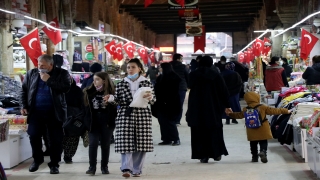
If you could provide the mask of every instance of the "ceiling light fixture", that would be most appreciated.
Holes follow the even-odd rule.
[[[90,27],[86,26],[85,28],[92,31],[101,33],[101,31],[94,29]]]
[[[314,16],[318,14],[320,14],[320,11],[313,13],[309,15],[297,23],[286,29],[280,33],[274,36],[275,37],[279,36],[289,30],[294,28],[305,21]]]

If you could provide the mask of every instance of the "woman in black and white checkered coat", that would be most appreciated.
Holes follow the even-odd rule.
[[[153,152],[152,125],[152,118],[150,108],[133,108],[129,107],[130,103],[132,102],[134,93],[141,87],[149,87],[153,88],[152,84],[146,78],[141,75],[144,73],[143,67],[139,59],[131,59],[128,63],[127,68],[128,76],[123,79],[122,81],[117,84],[115,95],[109,95],[104,98],[107,101],[111,103],[116,103],[121,107],[118,110],[116,121],[115,140],[115,151],[121,154],[122,163],[121,164],[121,169],[123,173],[123,177],[130,177],[132,173],[133,177],[139,177],[141,174],[146,152]],[[151,103],[155,102],[154,90],[152,93],[145,95],[144,98]]]

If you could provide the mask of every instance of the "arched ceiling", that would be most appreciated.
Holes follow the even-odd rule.
[[[206,32],[225,32],[246,31],[248,27],[252,24],[254,18],[259,16],[259,10],[261,10],[263,6],[263,0],[199,0],[198,6],[202,17],[202,24],[206,26]],[[174,34],[185,33],[185,22],[179,20],[178,14],[178,10],[168,10],[168,0],[156,0],[148,7],[144,9],[144,0],[122,0],[120,7],[123,10],[136,18],[144,24],[145,26],[158,34]]]

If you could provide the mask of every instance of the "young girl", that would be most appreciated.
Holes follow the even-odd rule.
[[[127,71],[128,75],[122,81],[117,84],[115,94],[107,96],[103,99],[107,102],[111,102],[120,105],[117,116],[116,121],[115,146],[115,150],[117,153],[121,153],[121,166],[120,168],[123,173],[123,177],[130,177],[132,173],[133,177],[138,177],[142,174],[142,169],[145,158],[146,152],[153,152],[152,127],[152,120],[150,108],[134,108],[128,107],[133,100],[133,97],[136,91],[141,87],[151,87],[153,90],[152,84],[146,78],[141,75],[144,73],[143,67],[139,59],[130,59],[127,65]],[[154,93],[153,91],[144,96],[145,100],[154,103],[155,99]]]
[[[259,128],[246,128],[247,132],[247,138],[249,142],[250,140],[250,146],[252,157],[252,162],[258,162],[258,158],[260,155],[261,161],[261,162],[266,163],[268,162],[267,157],[268,138],[269,139],[273,139],[268,120],[265,120]],[[262,119],[266,119],[266,115],[271,115],[288,114],[292,113],[288,109],[284,108],[274,108],[264,105],[257,107],[260,103],[260,95],[254,92],[248,92],[244,95],[244,99],[249,107],[253,108],[256,107],[260,114]],[[246,112],[246,108],[244,108],[242,112],[228,113],[230,114],[226,114],[232,118],[239,119],[245,118],[244,117],[244,113]],[[258,155],[258,143],[260,146],[260,152]]]
[[[102,174],[109,174],[108,167],[109,156],[110,150],[110,143],[112,134],[115,127],[116,106],[106,103],[103,99],[104,96],[108,94],[113,94],[115,91],[113,83],[106,72],[99,72],[94,74],[93,81],[92,85],[84,89],[84,95],[85,115],[84,120],[89,132],[89,162],[90,166],[86,173],[86,174],[95,175],[97,160],[98,143],[100,139],[101,145],[101,170]]]

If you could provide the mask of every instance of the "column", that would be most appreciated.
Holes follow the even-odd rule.
[[[70,32],[68,32],[68,37],[66,41],[67,41],[67,46],[66,50],[68,50],[69,54],[68,60],[71,68],[73,63],[74,46],[74,38],[72,33]]]
[[[275,37],[274,37],[277,33],[278,35],[278,31],[273,31],[271,32],[272,42],[272,51],[271,49],[272,56],[279,56],[283,53],[282,52],[281,46],[283,38],[282,35]]]
[[[8,20],[5,26],[0,28],[0,40],[1,44],[0,49],[0,66],[1,72],[2,72],[7,75],[13,73],[13,50],[12,46],[9,48],[6,47],[11,44],[13,41],[12,34],[7,32],[9,28],[9,22]]]

